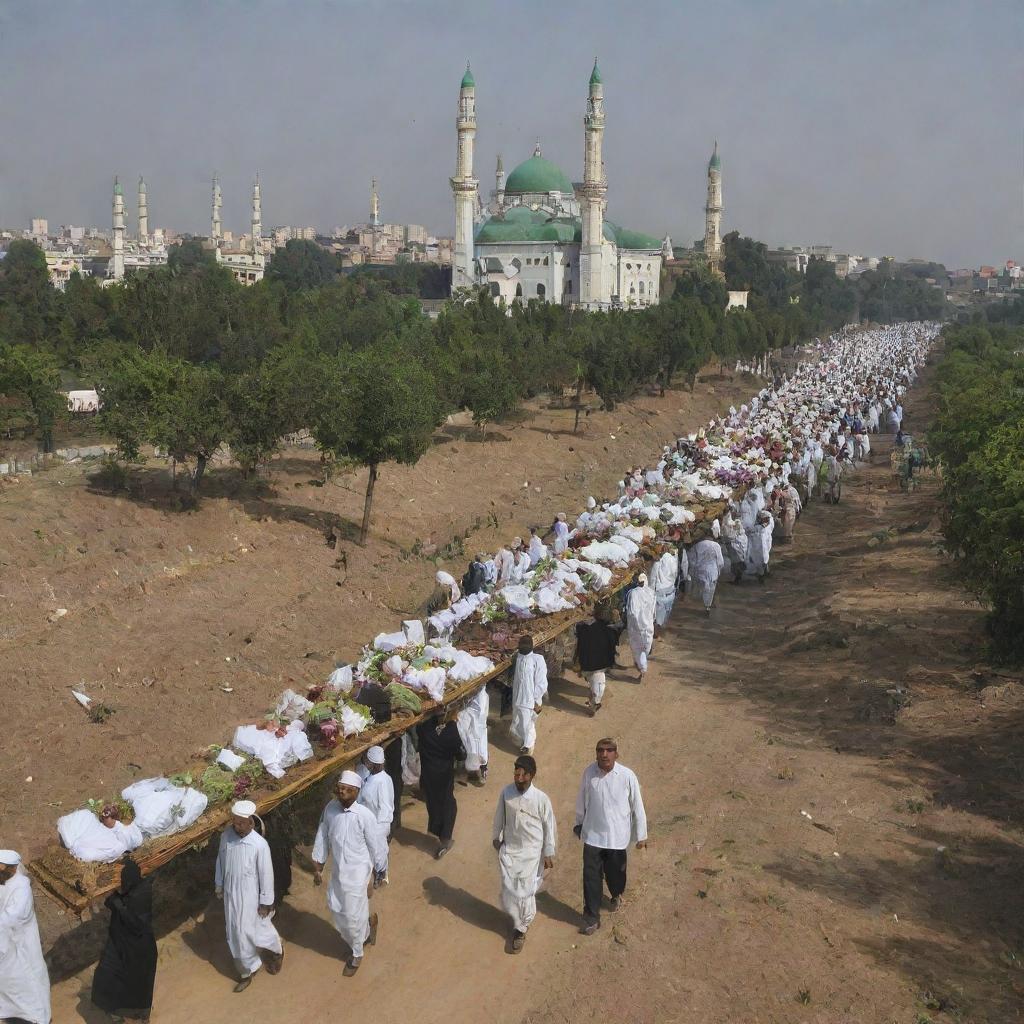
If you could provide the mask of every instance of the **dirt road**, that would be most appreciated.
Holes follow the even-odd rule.
[[[881,438],[875,462],[848,481],[840,507],[813,504],[798,524],[796,544],[775,549],[767,584],[723,585],[710,621],[688,600],[678,608],[642,687],[630,671],[614,673],[600,718],[584,714],[584,689],[575,675],[557,682],[539,725],[537,784],[552,797],[561,830],[557,864],[522,956],[505,953],[506,922],[497,907],[497,868],[489,840],[492,807],[514,757],[504,727],[492,719],[492,779],[484,790],[461,786],[456,848],[440,863],[431,860],[422,804],[410,803],[392,854],[392,884],[372,900],[382,919],[381,936],[355,980],[341,978],[340,942],[308,874],[299,870],[279,923],[289,951],[282,975],[259,977],[245,994],[233,995],[221,916],[214,906],[162,939],[154,1019],[163,1024],[222,1022],[241,1014],[289,1024],[352,1018],[426,1023],[473,1018],[504,1024],[606,1020],[654,1024],[913,1023],[959,1021],[998,1024],[1020,1020],[1024,990],[1021,869],[1022,726],[1024,694],[1019,678],[993,674],[980,662],[981,609],[956,586],[938,545],[934,479],[909,496],[893,491],[888,470],[888,440]],[[618,736],[622,760],[637,771],[644,790],[654,840],[646,852],[631,852],[627,903],[590,939],[578,935],[580,849],[571,832],[574,791],[598,736]],[[104,1019],[87,1005],[88,971],[54,989],[55,1022]],[[919,431],[923,388],[908,405],[909,425]]]

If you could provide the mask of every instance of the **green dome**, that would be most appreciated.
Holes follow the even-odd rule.
[[[475,87],[475,81],[471,71],[469,63],[467,63],[466,71],[461,82],[460,88]]]
[[[718,151],[717,141],[716,141],[712,156],[711,156],[708,167],[709,170],[721,170],[721,163]]]
[[[595,59],[594,65],[590,79],[590,84],[593,85],[602,83],[602,78],[598,66],[596,58]]]
[[[605,237],[609,237],[609,228],[611,232],[611,238],[620,249],[633,250],[660,250],[662,246],[662,241],[644,233],[620,227],[605,220],[604,225]]]
[[[480,243],[540,242],[570,243],[576,240],[579,230],[579,220],[571,218],[555,218],[546,213],[519,206],[507,210],[502,214],[490,218],[480,225],[475,234],[475,242]]]
[[[561,169],[555,164],[539,155],[534,156],[517,166],[508,176],[505,187],[505,194],[543,194],[554,192],[572,195],[574,191],[572,184]]]

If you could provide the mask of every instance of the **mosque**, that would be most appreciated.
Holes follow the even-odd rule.
[[[475,81],[468,64],[461,83],[457,119],[458,148],[456,174],[450,179],[455,205],[455,230],[452,289],[486,287],[496,301],[535,300],[570,305],[589,310],[644,307],[659,303],[662,260],[672,259],[672,241],[622,227],[605,218],[608,188],[602,156],[605,119],[602,78],[596,60],[590,78],[586,113],[584,118],[585,152],[583,182],[573,183],[557,165],[544,158],[539,142],[532,156],[506,175],[499,155],[491,201],[485,211],[479,199],[479,182],[472,174],[476,130]],[[714,269],[721,259],[721,167],[716,145],[709,167],[704,257]]]

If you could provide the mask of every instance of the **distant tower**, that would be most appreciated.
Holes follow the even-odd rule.
[[[460,88],[457,119],[458,145],[456,175],[450,179],[455,205],[455,230],[452,281],[452,289],[471,287],[475,284],[474,261],[474,216],[478,193],[478,181],[473,176],[473,152],[476,129],[475,100],[475,81],[468,63]]]
[[[125,225],[123,192],[117,177],[115,177],[112,208],[112,233],[113,237],[112,254],[108,276],[114,280],[121,280],[124,276],[124,239]]]
[[[499,152],[497,159],[495,178],[495,200],[499,210],[504,203],[506,176],[503,165],[503,158]]]
[[[606,200],[607,186],[603,168],[602,150],[605,122],[602,81],[596,58],[589,83],[589,95],[585,120],[585,147],[584,180],[579,192],[581,206],[582,230],[580,257],[580,303],[585,308],[598,308],[603,300],[604,292],[602,249],[603,241],[603,218]]]
[[[261,197],[261,190],[258,172],[254,184],[252,198],[251,232],[252,236],[252,251],[254,256],[262,253]]]
[[[375,227],[380,225],[380,211],[379,198],[377,188],[376,179],[373,177],[371,185],[370,222],[371,225]]]
[[[662,243],[662,256],[664,262],[674,258],[674,252],[672,242],[669,234],[666,235]]]
[[[722,201],[722,182],[721,163],[716,140],[713,152],[708,165],[707,178],[706,225],[704,244],[704,250],[708,263],[712,270],[720,273],[723,251],[721,235]]]
[[[211,240],[215,243],[219,243],[222,237],[221,216],[222,195],[218,177],[214,175],[212,184]]]
[[[144,178],[140,175],[138,186],[138,240],[140,244],[144,246],[149,244],[147,194]]]

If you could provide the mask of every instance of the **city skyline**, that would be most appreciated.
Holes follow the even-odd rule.
[[[91,4],[52,9],[13,3],[0,14],[0,45],[10,81],[31,83],[2,114],[9,145],[0,169],[0,223],[27,228],[31,218],[106,228],[113,177],[148,182],[150,226],[207,235],[211,176],[218,170],[224,194],[224,228],[243,233],[254,174],[260,171],[267,225],[314,225],[323,231],[368,220],[370,179],[377,178],[384,222],[424,224],[432,234],[451,236],[454,226],[448,179],[454,171],[454,100],[467,57],[473,63],[481,128],[477,142],[477,174],[485,201],[499,151],[508,170],[529,156],[537,139],[573,180],[582,179],[581,126],[590,67],[596,52],[606,81],[609,216],[685,245],[702,236],[706,157],[717,137],[728,185],[723,226],[775,245],[823,242],[843,251],[936,258],[957,267],[1021,256],[1021,133],[1013,82],[1005,73],[1024,39],[1024,22],[1008,3],[985,9],[1002,24],[994,36],[975,12],[942,2],[889,7],[876,4],[645,4],[624,21],[571,1],[560,24],[541,28],[543,7],[527,2],[515,9],[522,26],[500,24],[507,7],[454,4],[314,4],[297,8],[274,2],[207,4],[191,2],[168,9]],[[63,74],[28,78],[34,64],[59,60]],[[66,81],[87,80],[91,88],[69,92]]]

